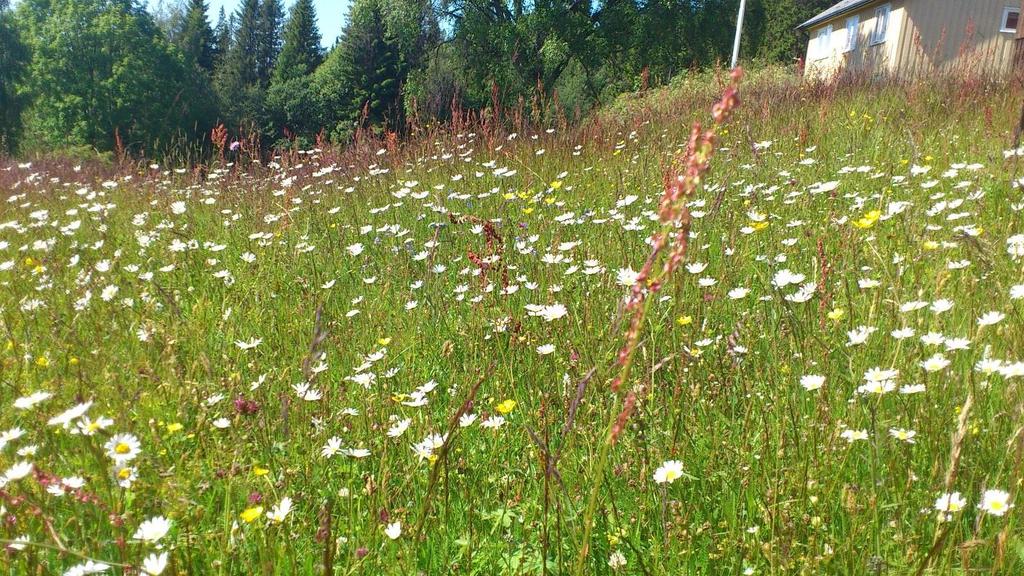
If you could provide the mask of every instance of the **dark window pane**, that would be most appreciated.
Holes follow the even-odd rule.
[[[1007,13],[1006,20],[1004,24],[1004,29],[1009,30],[1017,30],[1020,16],[1020,13],[1015,11],[1011,11]]]

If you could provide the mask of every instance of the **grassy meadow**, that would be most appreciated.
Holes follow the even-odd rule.
[[[964,82],[924,85],[805,85],[764,72],[741,84],[742,105],[721,134],[709,174],[687,202],[692,220],[685,262],[649,297],[628,379],[612,390],[629,321],[623,309],[657,232],[666,172],[685,149],[693,120],[707,121],[722,80],[710,74],[687,78],[666,89],[631,95],[577,128],[558,123],[515,131],[477,122],[431,132],[402,147],[366,141],[348,151],[298,151],[265,164],[213,162],[204,172],[147,163],[117,167],[48,159],[0,165],[0,537],[3,574],[28,574],[1021,574],[1024,570],[1024,506],[1014,506],[1024,483],[1024,267],[1024,230],[1014,138],[1023,92],[1019,86]],[[628,392],[636,402],[631,414],[619,415]]]

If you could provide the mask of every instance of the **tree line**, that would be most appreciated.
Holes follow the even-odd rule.
[[[120,149],[145,155],[187,144],[211,145],[211,129],[235,138],[257,138],[265,145],[310,145],[316,141],[346,142],[358,129],[403,133],[412,117],[418,122],[445,122],[455,110],[493,111],[496,107],[543,102],[568,117],[576,117],[619,94],[670,81],[673,76],[729,59],[739,0],[353,0],[341,35],[333,47],[324,51],[313,0],[296,0],[287,11],[281,0],[243,0],[235,11],[209,21],[207,0],[162,1],[156,10],[147,10],[136,0],[22,0],[14,7],[0,0],[0,154],[82,147],[102,151]],[[748,60],[791,62],[802,55],[806,40],[794,27],[832,2],[828,0],[749,0],[741,55]]]

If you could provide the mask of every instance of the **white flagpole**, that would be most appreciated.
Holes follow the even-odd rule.
[[[744,20],[746,0],[740,0],[740,4],[732,56],[731,64],[731,68],[736,68],[738,63],[741,38]]]

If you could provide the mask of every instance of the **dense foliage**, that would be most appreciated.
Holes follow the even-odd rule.
[[[19,96],[16,85],[22,78],[27,57],[27,50],[8,12],[8,0],[0,0],[0,153],[15,147],[20,130],[20,119],[22,100]]]
[[[474,110],[525,105],[535,114],[578,116],[622,93],[664,83],[684,71],[708,67],[728,58],[739,0],[537,0],[353,0],[340,40],[325,55],[312,0],[290,2],[287,14],[282,0],[243,0],[233,14],[220,13],[215,25],[211,25],[206,0],[161,0],[146,11],[137,0],[24,0],[12,13],[6,0],[0,6],[0,150],[26,152],[71,147],[153,153],[188,141],[206,147],[211,128],[223,124],[234,137],[270,144],[310,145],[319,136],[345,142],[359,128],[403,133],[409,119],[446,121],[454,108]],[[753,0],[749,1],[743,53],[746,58],[790,63],[800,56],[804,41],[794,27],[830,0]]]

